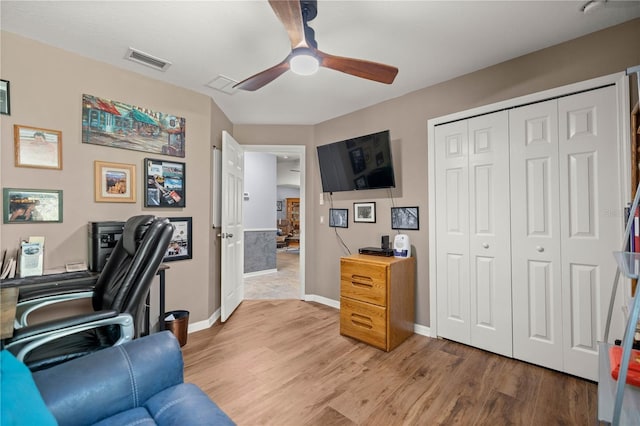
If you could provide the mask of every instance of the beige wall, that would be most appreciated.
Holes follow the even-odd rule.
[[[219,305],[219,276],[217,269],[216,245],[211,228],[211,174],[210,145],[219,143],[221,130],[231,131],[231,123],[209,97],[101,63],[9,33],[1,32],[1,78],[11,82],[11,115],[0,117],[2,143],[0,181],[2,187],[62,189],[64,202],[63,224],[2,224],[0,230],[0,249],[17,249],[19,239],[34,235],[46,236],[45,267],[50,268],[75,260],[87,260],[87,221],[122,220],[137,214],[152,214],[160,216],[193,216],[193,259],[171,263],[167,272],[166,309],[188,309],[191,313],[191,322],[207,319]],[[81,143],[82,93],[120,101],[186,118],[186,155],[185,159]],[[186,207],[181,209],[151,209],[143,207],[142,188],[142,165],[144,157],[173,159],[186,162]],[[62,130],[63,150],[63,171],[14,167],[13,124]],[[137,203],[95,203],[94,198],[94,160],[137,165]]]
[[[350,226],[340,232],[353,253],[360,247],[377,245],[382,234],[393,235],[390,225],[390,206],[420,206],[420,231],[409,231],[417,260],[416,323],[429,324],[427,164],[427,119],[623,70],[640,62],[640,50],[629,41],[640,39],[640,19],[475,72],[315,126],[294,126],[232,125],[208,97],[120,70],[18,37],[2,33],[2,78],[11,81],[12,115],[2,117],[1,186],[10,186],[65,189],[65,223],[58,225],[1,225],[2,248],[13,247],[20,236],[38,234],[47,236],[47,261],[51,265],[86,257],[86,221],[116,219],[144,211],[140,200],[134,205],[100,204],[93,202],[93,159],[131,163],[141,166],[144,153],[80,144],[81,93],[89,93],[187,117],[187,159],[188,189],[195,187],[193,182],[210,182],[209,143],[220,146],[220,130],[231,130],[241,144],[271,145],[284,144],[307,145],[306,184],[307,199],[305,223],[307,261],[305,278],[307,293],[339,300],[339,257],[344,254],[334,234],[326,225],[329,203],[319,204],[320,185],[315,146],[384,129],[391,129],[397,188],[391,191],[393,202],[386,190],[339,193],[333,195],[334,207],[350,209]],[[194,257],[193,261],[173,262],[168,273],[167,308],[183,308],[192,311],[191,323],[209,317],[219,305],[219,249],[214,230],[210,229],[210,194],[200,199],[190,190],[188,194],[188,207],[179,211],[146,209],[155,214],[194,216]],[[63,130],[64,144],[64,171],[51,171],[13,168],[12,129],[15,123]],[[353,201],[376,201],[377,222],[373,224],[352,224]],[[325,224],[320,224],[320,216],[324,216]]]
[[[307,248],[312,248],[314,253],[307,258],[306,285],[307,293],[316,294],[335,300],[339,300],[339,257],[345,255],[332,229],[326,224],[320,224],[320,216],[328,217],[329,202],[319,206],[319,195],[321,191],[315,146],[355,136],[386,129],[391,131],[397,187],[391,191],[392,201],[387,190],[335,193],[333,197],[334,208],[349,208],[349,228],[340,230],[341,235],[353,253],[360,247],[378,245],[382,234],[394,235],[390,223],[390,206],[420,206],[420,231],[408,231],[417,260],[416,323],[429,326],[429,283],[428,218],[429,210],[427,188],[427,121],[432,118],[600,76],[623,71],[628,67],[640,64],[640,48],[630,41],[640,40],[640,19],[636,20],[466,75],[314,126],[314,133],[307,140],[307,207],[306,212]],[[376,224],[353,223],[353,201],[376,201]],[[234,126],[234,132],[242,131],[241,143],[259,144],[259,135],[269,130],[263,126]],[[277,143],[277,131],[269,137],[269,143]]]

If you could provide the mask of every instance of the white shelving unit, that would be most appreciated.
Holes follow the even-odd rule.
[[[640,253],[625,252],[629,238],[634,215],[640,200],[640,184],[639,182],[631,209],[631,213],[626,225],[623,247],[623,251],[613,253],[617,263],[617,270],[612,289],[603,343],[599,343],[599,372],[598,395],[598,421],[610,423],[614,426],[623,425],[640,425],[640,387],[627,385],[626,381],[632,346],[640,312],[640,289],[636,289],[636,297],[627,298],[626,303],[628,316],[624,337],[622,341],[622,356],[618,380],[614,380],[611,375],[609,356],[609,333],[614,303],[621,274],[628,278],[635,279],[640,278]],[[640,65],[627,69],[627,76],[635,72],[638,82],[638,90],[640,96]]]

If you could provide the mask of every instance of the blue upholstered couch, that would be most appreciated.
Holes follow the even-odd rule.
[[[6,351],[2,351],[2,372],[0,422],[3,426],[33,424],[86,425],[96,424],[101,425],[234,425],[230,418],[205,394],[196,385],[183,383],[183,358],[177,341],[171,332],[164,331],[110,348],[31,374],[27,368]]]

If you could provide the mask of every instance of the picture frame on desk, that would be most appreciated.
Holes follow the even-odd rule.
[[[63,219],[63,190],[31,189],[3,188],[3,223],[7,224],[18,223],[50,222],[61,223]]]
[[[192,259],[192,217],[168,217],[169,221],[174,225],[174,232],[164,258],[163,262],[177,261],[178,260]]]

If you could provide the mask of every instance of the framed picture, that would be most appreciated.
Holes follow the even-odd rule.
[[[376,202],[366,202],[364,203],[354,203],[354,222],[374,223],[376,222],[375,211]]]
[[[171,114],[155,111],[149,109],[90,95],[82,94],[82,142],[85,143],[140,151],[177,157],[185,157],[185,119]]]
[[[15,163],[16,167],[27,167],[53,169],[62,169],[62,132],[55,130],[31,127],[19,125],[14,125],[14,133]]]
[[[5,80],[0,80],[0,114],[10,115],[10,82]]]
[[[283,204],[282,200],[278,200],[277,202],[276,200],[276,205],[277,211],[282,211],[283,205]]]
[[[163,262],[190,259],[192,258],[192,217],[169,217],[170,222],[174,225],[174,232],[168,248],[167,249]]]
[[[95,202],[116,202],[131,203],[136,202],[136,174],[135,165],[131,164],[112,163],[99,161],[94,161],[95,185]]]
[[[178,208],[185,207],[186,203],[186,196],[185,177],[186,167],[185,163],[144,158],[145,181],[144,192],[144,207],[169,207]]]
[[[348,209],[336,209],[330,208],[329,219],[329,226],[331,227],[344,228],[348,228]]]
[[[417,230],[419,229],[419,207],[391,207],[391,219],[392,229]]]
[[[62,213],[63,199],[62,190],[26,189],[3,188],[3,223],[23,223],[46,222],[62,222],[63,215]]]

